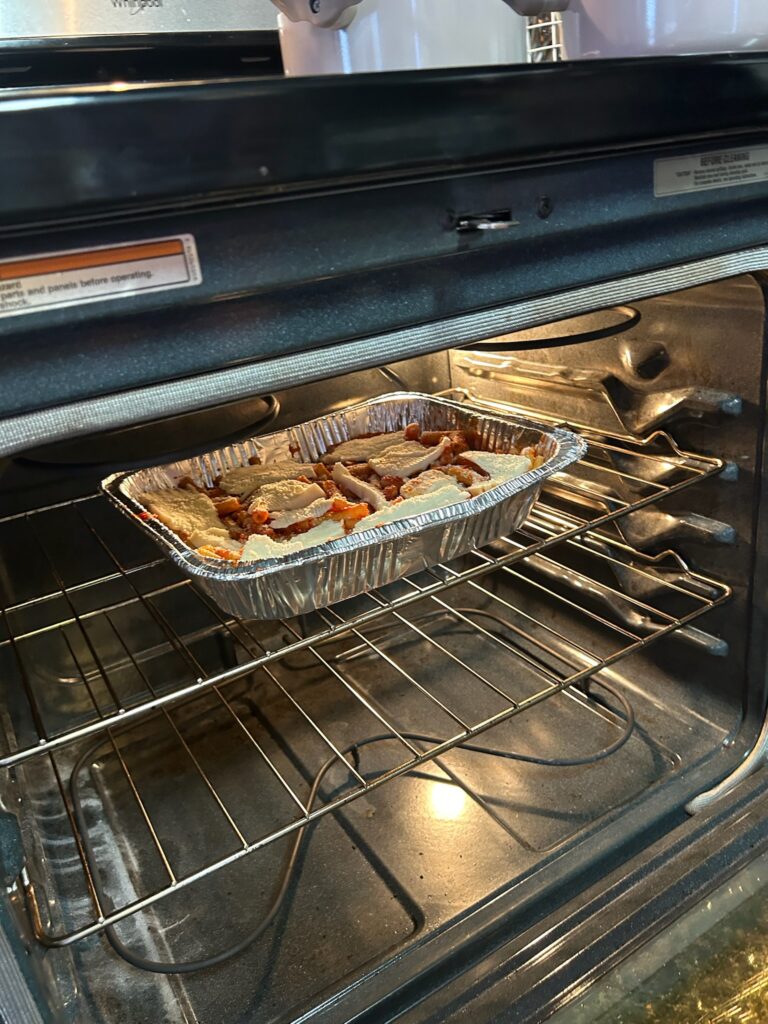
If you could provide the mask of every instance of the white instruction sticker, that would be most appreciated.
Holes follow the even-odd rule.
[[[0,260],[0,317],[18,315],[91,302],[120,298],[148,292],[199,285],[202,280],[195,242],[190,234],[114,245],[30,255],[25,257]]]
[[[654,195],[658,197],[761,182],[768,180],[768,145],[742,149],[724,150],[679,157],[662,158],[654,160]]]

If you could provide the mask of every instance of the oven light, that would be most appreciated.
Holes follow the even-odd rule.
[[[457,820],[464,812],[467,796],[464,790],[460,786],[439,782],[432,782],[430,788],[429,801],[433,815],[437,820]]]

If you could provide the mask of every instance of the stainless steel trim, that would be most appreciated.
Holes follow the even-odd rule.
[[[635,275],[548,296],[511,303],[501,307],[333,345],[313,351],[281,356],[268,360],[33,412],[0,421],[0,455],[8,455],[56,440],[81,436],[271,391],[279,390],[516,331],[622,303],[629,302],[768,267],[768,245]]]
[[[168,32],[227,31],[277,29],[277,11],[270,0],[229,0],[223,4],[210,3],[205,0],[80,0],[76,3],[65,3],[48,0],[25,0],[0,5],[0,39],[19,39],[29,37],[86,37],[96,35],[137,35]]]

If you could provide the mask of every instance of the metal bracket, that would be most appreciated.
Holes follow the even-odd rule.
[[[743,762],[729,775],[714,787],[696,796],[685,805],[686,812],[690,815],[694,815],[702,811],[732,791],[738,785],[768,762],[768,714],[767,714],[760,733],[754,746]]]

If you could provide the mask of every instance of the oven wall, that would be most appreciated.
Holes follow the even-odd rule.
[[[760,488],[760,447],[764,425],[765,275],[746,275],[634,303],[640,321],[623,333],[567,346],[514,350],[518,335],[509,335],[488,349],[451,352],[452,384],[505,400],[535,417],[537,413],[617,433],[643,438],[663,429],[686,451],[722,457],[728,464],[723,474],[630,516],[632,539],[648,534],[644,549],[658,553],[671,549],[696,570],[726,582],[735,590],[732,602],[708,616],[702,627],[709,636],[698,649],[672,636],[645,654],[651,676],[673,678],[696,693],[704,715],[733,706],[732,737],[737,737],[742,710],[733,694],[743,694],[743,709],[761,708],[764,667],[753,661],[748,675],[755,517]],[[589,333],[623,318],[603,313],[581,319],[569,329]],[[563,337],[564,327],[557,323],[520,335],[545,340]],[[505,356],[511,357],[507,370],[482,365]],[[705,653],[718,636],[728,645],[717,654]],[[660,524],[659,513],[667,513],[679,521]],[[754,726],[736,742],[751,743]]]

